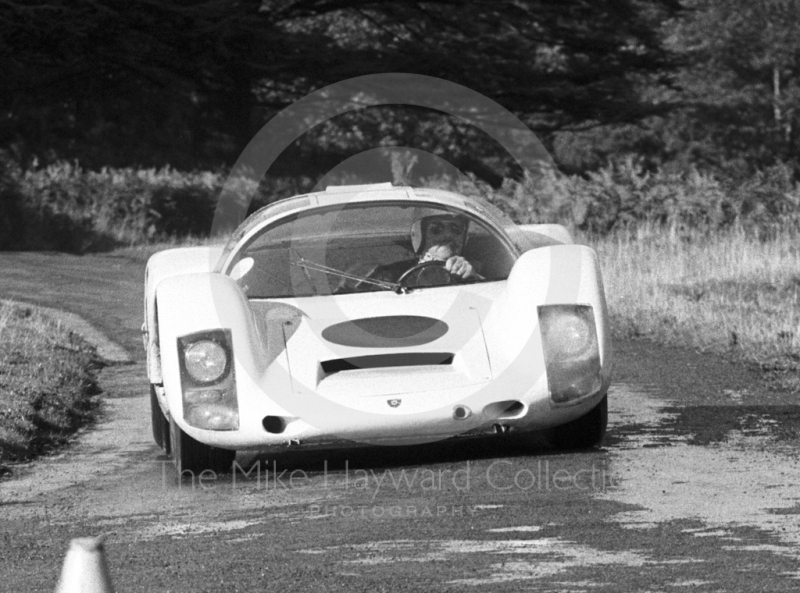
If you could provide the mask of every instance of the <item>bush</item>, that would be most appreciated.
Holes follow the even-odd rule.
[[[29,249],[52,249],[77,253],[166,241],[173,238],[204,237],[210,234],[218,199],[226,180],[225,175],[219,172],[181,172],[170,168],[140,170],[131,168],[117,169],[105,168],[98,172],[83,170],[78,165],[62,162],[44,168],[30,170],[21,175],[18,185],[25,204],[26,232],[25,246]],[[245,180],[234,183],[234,191],[244,199],[252,198],[252,206],[292,195],[293,184],[278,180],[256,186]]]
[[[86,171],[75,165],[64,162],[25,172],[20,182],[25,201],[26,227],[26,246],[30,249],[53,249],[78,253],[103,250],[122,245],[132,245],[164,240],[172,237],[209,235],[216,199],[223,182],[222,174],[208,172],[186,173],[165,168],[161,170],[105,169],[98,172]]]
[[[484,196],[520,223],[555,222],[590,233],[604,234],[620,228],[667,227],[675,234],[686,235],[689,231],[705,233],[737,226],[763,237],[774,235],[776,230],[788,227],[800,229],[800,188],[789,167],[777,166],[746,179],[722,179],[694,168],[682,171],[648,170],[630,158],[583,175],[562,175],[554,169],[543,170],[536,178],[530,176],[519,181],[506,179],[498,190],[472,177],[455,181],[447,178],[427,180],[425,184]],[[22,172],[0,153],[0,249],[56,250],[77,253],[159,242],[175,238],[207,236],[211,230],[218,199],[226,180],[223,172],[180,172],[169,168],[140,170],[130,168],[87,171],[74,164],[63,162]],[[245,180],[232,190],[240,197],[239,206],[253,195],[249,210],[309,189],[311,179],[265,179],[257,188]]]
[[[794,181],[792,169],[787,165],[782,164],[764,170],[736,185],[732,184],[729,191],[733,198],[738,218],[748,222],[747,226],[756,230],[760,236],[772,236],[782,228],[800,229],[800,185]]]
[[[613,163],[584,176],[564,176],[553,170],[546,171],[536,179],[526,178],[520,182],[507,180],[498,191],[487,196],[519,223],[556,222],[591,233],[604,234],[618,228],[634,228],[639,225],[668,227],[679,233],[691,231],[706,233],[736,226],[762,233],[781,228],[800,228],[800,185],[794,181],[788,168],[777,167],[758,174],[744,182],[721,179],[692,167],[685,172],[647,171],[630,158],[620,163]]]

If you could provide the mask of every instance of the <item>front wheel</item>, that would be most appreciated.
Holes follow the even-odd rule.
[[[155,385],[150,384],[150,395],[151,417],[152,432],[154,440],[159,447],[167,454],[171,454],[170,437],[170,425],[169,421],[164,414],[158,402]]]
[[[608,411],[607,396],[604,396],[598,405],[585,415],[563,425],[548,430],[546,434],[548,440],[553,447],[560,450],[585,449],[597,446],[601,443],[605,435],[607,425]]]
[[[173,457],[176,465],[179,479],[183,477],[185,471],[192,475],[201,473],[207,470],[217,473],[226,473],[231,472],[236,453],[235,451],[211,446],[201,443],[184,432],[173,419],[170,420],[170,428]]]

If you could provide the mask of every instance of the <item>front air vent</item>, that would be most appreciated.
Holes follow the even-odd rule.
[[[483,412],[485,416],[494,419],[514,419],[522,416],[526,409],[525,405],[521,402],[516,400],[506,400],[502,401],[494,402],[484,407]]]
[[[327,375],[347,371],[366,369],[439,365],[451,365],[453,361],[453,353],[418,353],[397,353],[377,355],[361,356],[329,360],[321,362],[322,371]]]
[[[273,434],[280,434],[284,431],[286,427],[286,423],[285,419],[279,416],[275,416],[269,415],[262,420],[262,424],[266,432]]]

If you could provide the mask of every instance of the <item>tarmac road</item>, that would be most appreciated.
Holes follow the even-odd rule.
[[[142,264],[105,256],[78,257],[46,254],[2,254],[3,282],[0,295],[64,309],[80,315],[130,353],[132,363],[107,366],[99,377],[105,394],[105,416],[60,454],[16,468],[11,478],[0,482],[0,591],[53,591],[70,538],[105,534],[108,562],[117,591],[521,591],[777,591],[797,589],[800,527],[797,395],[770,393],[760,384],[758,376],[715,357],[638,341],[617,343],[617,380],[610,396],[610,428],[604,447],[595,451],[557,454],[543,445],[520,444],[508,438],[402,449],[371,449],[261,457],[261,469],[177,483],[174,468],[151,441],[147,392],[140,338]],[[239,457],[243,469],[252,460]]]

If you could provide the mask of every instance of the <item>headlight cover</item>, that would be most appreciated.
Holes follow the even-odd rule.
[[[590,308],[577,312],[572,311],[568,313],[563,311],[547,316],[547,347],[555,357],[568,358],[577,358],[597,344],[594,334],[594,319]],[[584,313],[588,310],[589,316]],[[555,313],[549,310],[548,313]]]
[[[180,337],[178,341],[178,350],[181,374],[183,413],[184,420],[191,426],[208,430],[235,430],[239,428],[238,401],[234,373],[231,330],[227,329],[218,329],[199,332]]]
[[[554,404],[569,404],[594,394],[602,387],[601,367],[597,334],[593,309],[590,305],[574,305],[560,304],[539,306],[538,310],[548,383],[551,400]]]
[[[225,348],[215,341],[205,339],[189,344],[184,351],[184,358],[186,370],[193,380],[204,384],[217,382],[225,374],[228,364],[228,356]]]

